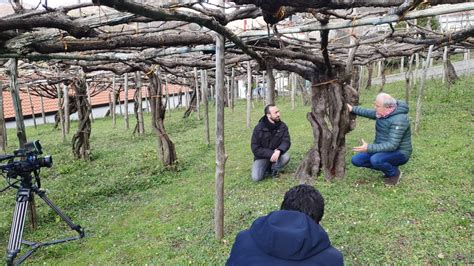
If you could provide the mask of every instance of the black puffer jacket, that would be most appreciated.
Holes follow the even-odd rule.
[[[284,122],[280,122],[273,124],[269,122],[267,117],[263,116],[259,121],[259,122],[254,129],[251,142],[251,148],[254,155],[254,160],[259,159],[270,159],[275,149],[279,149],[282,154],[288,151],[290,147],[291,143],[290,137],[289,133],[288,128]]]

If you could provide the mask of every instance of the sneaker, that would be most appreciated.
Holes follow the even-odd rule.
[[[392,186],[397,185],[400,181],[402,177],[402,173],[403,172],[399,171],[399,174],[394,176],[385,178],[384,183],[386,184],[384,185]]]
[[[279,177],[279,173],[278,170],[272,170],[271,176],[273,177],[271,178],[278,178]]]

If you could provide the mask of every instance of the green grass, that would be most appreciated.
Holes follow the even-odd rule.
[[[132,136],[121,119],[114,130],[110,119],[97,119],[92,126],[92,162],[75,161],[71,153],[70,140],[77,124],[73,123],[66,143],[61,142],[60,132],[47,125],[27,129],[28,139],[40,139],[45,152],[54,158],[54,168],[42,170],[42,183],[52,200],[86,230],[87,237],[81,240],[40,249],[27,262],[32,264],[75,265],[156,264],[160,265],[207,264],[223,264],[227,258],[236,234],[249,226],[253,220],[279,207],[285,191],[299,182],[292,175],[312,143],[311,127],[305,117],[310,108],[297,101],[297,108],[292,111],[288,99],[280,98],[277,102],[281,108],[282,118],[289,126],[292,139],[292,160],[280,179],[253,183],[249,177],[252,158],[250,147],[251,130],[245,127],[245,101],[239,102],[234,112],[226,109],[225,134],[226,152],[229,157],[226,164],[225,187],[225,237],[223,241],[216,241],[213,228],[215,159],[214,145],[207,147],[204,142],[203,120],[198,121],[195,115],[186,120],[182,119],[183,110],[172,111],[166,118],[166,127],[176,146],[179,162],[174,172],[162,168],[157,157],[155,137],[151,130],[148,115],[146,136]],[[315,179],[314,184],[323,194],[326,200],[326,211],[322,223],[328,232],[333,245],[343,252],[347,264],[473,264],[473,161],[473,121],[474,75],[458,81],[448,93],[438,81],[428,81],[423,107],[422,125],[419,134],[413,136],[414,152],[408,164],[402,167],[405,176],[397,187],[385,188],[378,172],[357,168],[350,165],[351,150],[347,152],[347,176],[342,180],[330,183],[323,181],[322,177]],[[45,240],[73,234],[41,201],[37,201],[39,228],[34,231],[26,229],[24,235],[26,240]],[[5,250],[14,206],[15,190],[0,193],[0,250]],[[347,136],[348,147],[357,146],[360,138],[373,140],[374,122],[359,117],[357,128]],[[386,92],[404,100],[404,83],[386,84]],[[378,90],[375,86],[371,91],[363,91],[360,100],[363,106],[370,106]],[[263,107],[262,102],[256,102],[252,114],[252,128],[261,115]],[[17,144],[14,130],[9,130],[10,153]],[[411,115],[414,120],[415,99],[411,98]],[[211,105],[211,128],[214,128],[214,111]]]

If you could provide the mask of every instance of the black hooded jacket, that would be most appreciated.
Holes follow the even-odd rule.
[[[280,121],[274,124],[269,122],[267,117],[263,116],[259,121],[259,122],[254,129],[251,142],[251,148],[254,155],[254,160],[259,159],[270,159],[275,149],[280,150],[282,154],[288,151],[291,145],[291,142],[289,133],[288,128],[284,122]]]

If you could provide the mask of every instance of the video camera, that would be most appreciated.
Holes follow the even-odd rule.
[[[6,178],[26,177],[30,176],[32,172],[39,170],[42,167],[46,167],[50,168],[53,164],[52,155],[47,155],[43,157],[39,156],[39,155],[43,154],[42,147],[38,139],[27,143],[21,148],[14,151],[14,154],[0,155],[0,162],[8,159],[8,164],[0,165],[0,169],[2,172],[7,174]],[[19,160],[15,160],[15,158],[19,158]]]
[[[47,155],[43,157],[39,156],[43,153],[42,147],[38,140],[26,143],[21,149],[14,150],[14,154],[6,155],[0,155],[0,161],[9,160],[6,164],[0,165],[0,171],[2,175],[6,174],[6,179],[9,185],[0,191],[1,192],[13,187],[17,189],[15,209],[13,213],[13,217],[7,250],[6,259],[7,266],[18,265],[24,261],[35,252],[38,248],[51,245],[62,243],[79,239],[85,236],[84,230],[81,226],[76,224],[57,207],[46,195],[46,191],[41,189],[39,170],[43,167],[51,167],[53,162],[51,156]],[[34,194],[39,196],[62,220],[68,224],[71,229],[76,231],[79,235],[43,242],[38,242],[26,241],[22,238],[24,227],[28,206],[32,202]],[[20,252],[22,245],[28,245],[30,249],[16,259]]]

